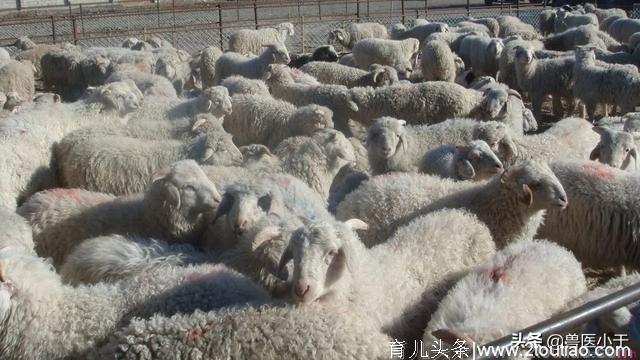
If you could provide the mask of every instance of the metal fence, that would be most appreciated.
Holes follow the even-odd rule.
[[[19,36],[27,35],[37,42],[50,43],[68,42],[86,46],[118,46],[128,37],[147,38],[153,36],[159,36],[170,41],[178,47],[193,52],[211,45],[225,48],[230,34],[241,28],[262,28],[286,21],[293,23],[295,27],[295,35],[286,42],[292,52],[304,52],[326,43],[328,34],[332,29],[341,28],[351,22],[375,21],[387,25],[401,22],[406,23],[412,19],[421,18],[453,24],[467,16],[482,17],[494,17],[502,15],[513,15],[534,26],[538,25],[538,14],[544,5],[521,5],[517,0],[513,3],[501,3],[490,7],[465,5],[443,8],[434,6],[434,0],[396,0],[392,1],[374,0],[301,0],[277,1],[271,0],[255,1],[237,0],[223,2],[186,6],[176,6],[174,2],[166,2],[133,7],[93,8],[79,6],[64,8],[64,13],[57,12],[50,14],[35,13],[27,18],[5,17],[0,23],[0,45],[9,45]]]

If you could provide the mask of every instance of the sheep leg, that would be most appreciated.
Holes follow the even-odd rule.
[[[593,121],[595,118],[595,112],[597,104],[592,102],[588,102],[590,103],[585,104],[586,111],[588,120]]]
[[[553,115],[557,117],[562,117],[563,115],[563,109],[562,100],[560,96],[552,95],[553,109]]]
[[[566,105],[566,109],[564,114],[571,117],[576,110],[576,104],[575,99],[573,96],[569,95],[568,96],[564,96],[564,100]]]
[[[532,110],[535,118],[538,119],[542,119],[541,114],[542,116],[542,113],[541,108],[542,110],[543,97],[537,97],[539,96],[533,97],[532,95]]]

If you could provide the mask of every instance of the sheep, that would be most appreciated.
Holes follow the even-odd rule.
[[[489,35],[492,37],[498,37],[499,35],[499,27],[500,29],[499,22],[494,18],[489,17],[487,18],[476,18],[470,17],[463,23],[472,23],[484,25],[489,31]]]
[[[125,39],[121,45],[121,47],[126,48],[131,48],[135,45],[141,41],[142,40],[140,40],[136,38],[133,37]]]
[[[553,99],[553,114],[560,117],[564,114],[562,106],[562,98],[567,102],[567,113],[571,114],[575,106],[571,89],[573,81],[573,72],[575,64],[575,59],[570,57],[564,57],[552,59],[536,59],[533,49],[518,48],[515,54],[515,63],[516,75],[519,86],[526,93],[531,97],[534,118],[541,119],[541,114],[542,104],[546,95],[551,95]]]
[[[509,88],[519,91],[521,90],[518,84],[515,68],[515,54],[519,47],[528,48],[532,48],[537,51],[543,49],[543,44],[538,41],[527,41],[520,39],[515,39],[510,41],[505,42],[505,47],[501,53],[499,64],[499,72],[497,80],[509,86]]]
[[[573,28],[582,25],[594,25],[597,27],[599,24],[597,16],[594,14],[573,14],[567,11],[563,10],[559,10],[556,14],[556,18],[554,22],[554,33],[562,32],[570,28]]]
[[[635,54],[629,53],[625,51],[615,52],[604,50],[594,47],[589,47],[594,51],[598,65],[605,66],[608,64],[629,64],[634,66],[634,70],[640,63],[640,58],[639,60]],[[600,63],[604,62],[605,64]]]
[[[234,143],[238,145],[263,144],[273,149],[282,141],[289,137],[313,134],[316,130],[333,127],[332,111],[325,107],[317,105],[308,105],[298,108],[287,102],[263,96],[239,95],[232,98],[233,109],[230,115],[226,116],[224,120],[224,127],[234,138]]]
[[[260,54],[263,50],[263,45],[279,43],[284,45],[288,37],[292,37],[295,33],[293,23],[285,22],[277,25],[273,28],[265,28],[257,30],[245,29],[238,30],[229,36],[229,51],[245,55],[250,54]]]
[[[502,148],[502,153],[516,152],[515,147],[510,137],[505,138],[506,130],[505,125],[495,122],[488,122],[482,123],[469,119],[456,119],[429,126],[406,126],[406,121],[384,116],[375,120],[373,125],[369,128],[366,141],[369,163],[373,176],[391,171],[418,171],[424,153],[438,146],[447,144],[463,146],[476,139],[485,140],[495,150]]]
[[[554,32],[554,25],[556,18],[557,14],[556,10],[552,9],[545,9],[540,12],[538,16],[539,22],[539,30],[542,36],[546,36]]]
[[[348,88],[340,85],[329,85],[325,84],[317,85],[310,85],[302,83],[297,83],[289,67],[282,65],[270,65],[267,69],[263,78],[269,87],[273,97],[287,101],[297,106],[303,106],[311,104],[315,104],[327,107],[333,112],[334,127],[341,131],[349,132],[348,121],[352,112],[358,112],[359,108],[353,100]]]
[[[24,218],[13,211],[3,207],[0,207],[0,247],[15,247],[26,253],[35,254],[31,227]]]
[[[612,104],[619,106],[623,114],[634,111],[639,99],[638,91],[640,88],[640,75],[637,70],[634,70],[624,65],[609,65],[605,67],[598,66],[595,61],[595,55],[593,50],[580,47],[576,49],[576,61],[574,69],[574,85],[573,90],[574,96],[584,103],[588,118],[593,120],[596,106],[599,104],[607,105]]]
[[[226,78],[221,82],[221,86],[227,87],[230,96],[233,96],[237,94],[246,95],[254,95],[271,96],[268,88],[264,81],[257,79],[248,79],[242,76],[230,76]]]
[[[323,199],[301,180],[293,176],[284,174],[262,174],[258,176],[241,178],[225,187],[222,203],[218,206],[215,219],[211,222],[214,230],[219,230],[218,224],[222,224],[222,230],[214,232],[217,242],[226,237],[241,239],[265,224],[269,224],[274,219],[288,219],[292,216],[298,216],[311,219],[324,218],[330,216],[325,208]]]
[[[432,149],[425,154],[420,167],[420,171],[428,174],[435,175],[445,178],[452,178],[458,180],[482,180],[490,178],[503,170],[503,165],[484,140],[476,140],[471,142],[467,146],[459,147],[445,145]]]
[[[345,51],[351,50],[358,41],[369,38],[389,39],[387,30],[384,25],[377,23],[351,23],[346,29],[337,29],[330,32],[328,39],[329,43],[336,43],[341,45]]]
[[[389,66],[373,65],[367,71],[335,63],[319,62],[314,61],[301,66],[301,70],[315,77],[322,83],[326,84],[343,85],[349,88],[366,86],[379,87],[397,84],[399,82],[397,72],[394,68]]]
[[[310,137],[299,136],[287,139],[280,143],[274,152],[280,159],[282,170],[286,173],[293,175],[302,180],[312,189],[318,193],[323,199],[327,200],[329,196],[329,189],[335,177],[342,167],[355,162],[355,155],[353,147],[343,134],[333,129],[318,130]]]
[[[181,94],[184,90],[188,90],[194,88],[196,83],[190,63],[191,57],[188,53],[172,48],[167,48],[163,47],[152,52],[156,56],[155,69],[155,74],[162,76],[171,81],[177,93]]]
[[[537,122],[532,112],[525,105],[520,94],[516,91],[511,89],[504,84],[496,82],[491,77],[492,81],[482,83],[482,76],[471,88],[482,92],[487,97],[490,107],[494,107],[503,106],[504,110],[500,112],[497,116],[492,119],[503,123],[510,128],[515,136],[519,136],[529,131],[536,131],[538,127]]]
[[[299,68],[305,65],[310,62],[334,62],[338,61],[338,54],[335,49],[333,45],[324,45],[315,49],[313,53],[307,54],[292,55],[292,59],[288,66],[295,68]]]
[[[587,3],[584,6],[585,12],[595,14],[600,22],[601,22],[608,17],[615,15],[626,17],[627,15],[625,10],[618,8],[604,9],[596,8],[595,4]]]
[[[625,14],[625,15],[618,14],[620,15],[611,15],[606,17],[602,20],[600,22],[599,29],[602,31],[608,32],[608,29],[611,24],[616,21],[620,19],[625,19],[629,17]]]
[[[421,64],[422,74],[425,81],[446,81],[453,82],[465,70],[465,65],[462,59],[453,53],[446,42],[438,40],[432,40],[425,43],[422,49]]]
[[[215,85],[214,81],[216,62],[224,53],[218,48],[214,46],[210,46],[202,50],[200,58],[200,73],[203,90],[204,89]]]
[[[634,113],[629,113],[625,114],[622,118],[624,121],[623,130],[630,133],[634,135],[634,138],[640,136],[640,113],[636,112],[632,112]]]
[[[173,48],[173,46],[169,41],[162,38],[158,36],[152,36],[148,41],[149,44],[155,48]]]
[[[458,340],[469,339],[473,341],[469,346],[474,346],[488,343],[536,324],[562,311],[568,302],[572,301],[586,291],[586,280],[580,264],[570,252],[563,248],[547,241],[523,241],[511,245],[495,254],[493,258],[479,266],[461,279],[449,292],[439,305],[438,310],[432,315],[423,337],[423,344],[432,344],[437,341],[435,334],[464,334]]]
[[[252,58],[248,58],[237,53],[228,52],[222,55],[216,62],[214,79],[213,83],[217,85],[228,76],[235,75],[241,75],[250,79],[257,79],[261,78],[266,69],[269,64],[287,64],[291,61],[286,48],[280,44],[270,44],[266,46],[266,50],[257,57]]]
[[[601,126],[597,126],[592,129],[600,135],[600,141],[592,151],[589,158],[591,160],[596,160],[602,163],[624,170],[630,168],[633,157],[633,169],[637,171],[637,161],[638,151],[634,137],[631,133],[624,131],[620,131]]]
[[[86,88],[89,85],[85,79],[82,69],[83,65],[88,68],[85,54],[76,50],[65,50],[59,49],[55,51],[48,52],[42,56],[41,63],[42,80],[45,88],[54,89],[65,99],[74,100],[78,98]],[[106,72],[106,65],[101,68]],[[105,62],[96,65],[107,64]]]
[[[193,160],[185,160],[173,164],[156,175],[145,194],[118,198],[110,195],[77,189],[55,189],[36,194],[18,209],[18,213],[28,219],[33,229],[37,253],[44,257],[52,257],[56,266],[60,266],[71,250],[84,239],[107,234],[134,234],[162,239],[175,242],[195,242],[202,236],[207,224],[212,218],[221,198],[215,187]]]
[[[408,30],[403,24],[395,24],[391,26],[390,31],[390,38],[393,40],[403,40],[407,39],[412,38],[419,40],[421,46],[426,38],[433,33],[446,32],[448,31],[448,25],[444,23],[433,22],[433,23],[415,26]]]
[[[631,35],[637,32],[640,32],[640,20],[634,19],[621,18],[612,22],[607,29],[607,31],[613,38],[622,43],[626,43]]]
[[[358,309],[342,306],[329,309],[322,305],[311,305],[304,307],[295,306],[230,309],[207,313],[197,312],[191,315],[176,315],[169,317],[158,315],[148,320],[134,320],[126,327],[114,333],[100,351],[103,357],[154,359],[178,357],[189,358],[194,354],[213,359],[220,358],[259,358],[264,359],[321,357],[335,359],[380,359],[388,357],[390,339],[379,331],[372,331],[372,325]],[[269,328],[268,334],[262,330]]]
[[[505,38],[516,35],[520,36],[523,40],[535,40],[540,38],[540,36],[532,25],[522,22],[519,18],[512,16],[501,16],[496,19],[499,25],[499,38]]]
[[[266,292],[242,275],[223,266],[206,264],[181,268],[168,266],[115,284],[73,287],[63,284],[48,262],[33,255],[4,247],[0,252],[0,265],[2,269],[0,296],[3,300],[1,314],[4,335],[0,339],[0,353],[4,359],[87,358],[87,353],[93,351],[112,333],[135,317],[147,318],[157,313],[169,316],[179,313],[189,314],[196,310],[209,311],[232,305],[242,306],[263,304],[269,301]]]
[[[66,150],[57,154],[60,165],[61,181],[65,186],[83,188],[89,190],[121,195],[143,192],[151,181],[154,173],[176,161],[186,159],[195,159],[199,164],[218,165],[230,165],[239,164],[242,160],[242,155],[232,141],[231,135],[221,130],[214,130],[186,142],[175,140],[143,140],[121,136],[109,136],[76,140],[70,139],[71,144]],[[60,146],[65,146],[65,139]]]
[[[356,63],[352,53],[348,53],[341,56],[338,61],[339,64],[343,65],[357,68],[358,66]]]
[[[126,122],[127,114],[139,107],[142,95],[134,84],[126,82],[106,84],[84,100],[71,104],[52,103],[41,107],[35,107],[31,111],[15,114],[0,124],[0,136],[3,140],[0,145],[4,161],[0,162],[0,168],[4,176],[0,177],[0,205],[10,208],[14,208],[35,192],[57,186],[57,180],[52,167],[53,145],[64,137],[68,133],[84,125],[98,124],[105,125],[121,125]]]
[[[34,69],[33,65],[29,62],[10,61],[10,62],[1,67],[0,68],[0,92],[7,94],[14,92],[16,97],[23,100],[25,102],[30,102],[32,99],[35,92],[35,88]],[[16,107],[21,105],[23,103],[7,102],[4,106],[5,109],[12,110]],[[6,106],[10,104],[10,108]]]
[[[637,190],[638,174],[634,172],[626,172],[600,163],[588,161],[556,161],[549,165],[566,189],[570,205],[563,211],[549,210],[537,236],[554,241],[572,251],[585,267],[602,268],[621,265],[633,269],[638,269],[637,249],[638,239]]]
[[[462,32],[452,31],[456,29],[451,29],[451,31],[442,33],[435,33],[429,36],[425,39],[425,43],[436,40],[443,41],[448,44],[452,51],[456,53],[459,51],[460,45],[460,41],[467,36],[471,35],[488,37],[488,35],[477,31],[473,32],[461,31]]]
[[[483,34],[480,36],[485,36],[493,37],[488,27],[483,24],[481,24],[466,20],[456,23],[455,27],[450,28],[449,30],[464,33],[464,32],[469,33],[473,32]]]
[[[438,123],[450,118],[461,117],[467,117],[488,120],[506,116],[511,111],[507,105],[507,101],[510,94],[508,90],[502,89],[492,89],[482,92],[471,89],[467,89],[460,85],[449,82],[425,82],[418,84],[411,84],[378,88],[353,88],[350,92],[359,111],[350,114],[351,119],[364,125],[370,125],[373,119],[384,116],[393,116],[404,120],[413,125]],[[523,109],[517,109],[521,114]]]
[[[551,50],[563,51],[572,50],[579,46],[586,45],[597,47],[606,50],[607,47],[604,41],[599,34],[599,30],[593,25],[583,25],[546,37],[543,41],[545,48]]]
[[[128,64],[119,65],[109,76],[104,83],[109,83],[129,79],[133,80],[141,92],[145,95],[158,96],[176,99],[177,95],[176,91],[172,83],[165,77],[153,74],[149,74],[138,70],[133,66]]]
[[[413,69],[414,60],[420,49],[420,42],[416,39],[411,38],[404,40],[390,40],[370,38],[358,41],[353,47],[353,58],[360,69],[368,69],[372,64],[387,65],[395,68],[400,75],[407,76]]]
[[[21,50],[13,56],[15,61],[29,61],[35,66],[35,78],[40,79],[42,75],[41,60],[45,54],[63,49],[68,50],[73,50],[72,48],[54,44],[36,44],[29,40],[30,44],[25,43],[18,39],[14,45]]]
[[[460,49],[458,54],[464,62],[468,68],[473,69],[474,75],[481,76],[486,75],[495,76],[498,70],[498,64],[501,53],[504,47],[502,40],[497,38],[487,38],[479,36],[470,35],[463,38],[460,43]]]
[[[345,303],[361,309],[375,322],[375,330],[379,329],[393,338],[409,341],[420,337],[429,317],[450,286],[477,262],[483,261],[493,254],[495,249],[487,228],[471,215],[465,212],[453,210],[446,210],[415,219],[383,244],[367,249],[355,234],[354,230],[367,227],[361,220],[353,219],[342,222],[321,220],[311,221],[296,232],[292,238],[280,261],[280,269],[293,259],[292,294],[293,300],[302,306],[317,302],[328,305]],[[465,229],[461,231],[451,232],[451,227]]]

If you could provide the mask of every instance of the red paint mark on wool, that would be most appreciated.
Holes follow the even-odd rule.
[[[583,165],[583,170],[588,173],[599,179],[604,180],[610,180],[615,177],[615,173],[610,166],[593,162],[595,163],[591,163]]]
[[[486,272],[486,276],[490,278],[492,281],[497,282],[501,281],[505,282],[509,282],[509,277],[505,268],[501,267],[499,267],[490,270]]]
[[[192,330],[185,335],[184,342],[185,343],[191,346],[195,345],[196,341],[203,337],[206,333],[211,331],[214,328],[211,326],[207,326],[203,327],[199,327]]]
[[[56,189],[54,189],[48,190],[46,193],[48,197],[56,199],[60,199],[71,198],[75,199],[79,197],[80,191],[79,189],[54,188]]]

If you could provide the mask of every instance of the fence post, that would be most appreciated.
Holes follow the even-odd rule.
[[[467,17],[471,16],[470,15],[470,0],[467,0],[466,3],[466,7]]]
[[[428,4],[428,0],[425,0],[425,19],[428,15],[428,8],[429,10]]]
[[[85,31],[83,15],[83,9],[82,4],[79,4],[80,15],[81,25],[83,36],[85,32]]]
[[[239,3],[239,0],[236,0],[236,7],[237,21],[240,21]],[[220,4],[217,5],[220,6]]]
[[[51,16],[50,19],[51,19],[52,37],[53,43],[56,43],[56,33],[55,24],[55,20],[54,16]]]
[[[175,0],[172,0],[172,27],[171,36],[172,40],[171,41],[173,45],[175,42],[175,28],[176,24],[175,11]]]
[[[520,0],[516,0],[516,15],[519,19],[520,17]]]
[[[157,18],[157,27],[159,28],[161,27],[160,12],[160,1],[158,0],[156,0],[156,4]]]
[[[218,24],[220,43],[220,48],[223,52],[224,50],[223,42],[224,40],[223,35],[222,16],[221,4],[219,3],[217,4],[218,16]]]
[[[68,11],[70,18],[72,15],[71,2],[67,2],[68,7]]]
[[[356,22],[360,22],[360,1],[358,0],[356,0]]]
[[[304,53],[305,51],[305,27],[304,16],[301,16],[301,29],[302,27],[301,34],[301,53]]]
[[[401,0],[401,12],[402,24],[405,24],[405,1],[403,0]]]
[[[74,45],[76,45],[78,44],[77,27],[76,16],[73,16],[71,17],[72,21],[72,29],[73,33]]]
[[[257,2],[258,1],[254,0],[253,4],[254,14],[254,18],[255,28],[258,29],[258,17],[257,6]]]
[[[322,20],[322,13],[321,6],[321,2],[322,1],[318,0],[317,5],[318,3],[318,8],[319,20]]]

